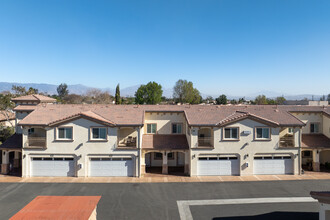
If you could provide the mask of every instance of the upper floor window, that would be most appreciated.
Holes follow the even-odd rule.
[[[147,133],[150,134],[156,134],[157,128],[157,124],[153,123],[155,124],[147,124]]]
[[[310,133],[319,133],[319,123],[311,123],[310,126]]]
[[[182,124],[180,123],[173,123],[172,126],[172,133],[175,134],[181,134],[182,132]]]
[[[34,128],[30,128],[29,130],[28,128],[28,135],[30,135],[34,134]]]
[[[270,128],[268,127],[257,127],[256,130],[256,139],[270,139]]]
[[[107,128],[103,127],[93,127],[92,130],[92,139],[101,140],[106,140],[107,134]]]
[[[289,129],[288,127],[288,132],[289,134],[293,134],[294,129],[290,127]]]
[[[238,130],[240,130],[236,127],[231,127],[233,128],[224,128],[224,139],[238,139]]]
[[[62,139],[71,140],[72,138],[73,128],[71,127],[62,127],[58,128],[58,139]]]

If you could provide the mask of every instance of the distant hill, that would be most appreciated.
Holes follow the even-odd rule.
[[[273,98],[284,95],[287,100],[301,100],[305,98],[312,100],[319,100],[322,95],[304,94],[299,95],[281,94],[277,92],[269,91],[259,91],[261,92],[244,95],[240,96],[236,96],[226,95],[230,99],[236,99],[240,98],[245,97],[246,100],[253,100],[257,96],[263,94],[269,98]],[[26,88],[32,87],[38,89],[39,91],[50,95],[57,94],[57,89],[56,91],[58,85],[41,83],[26,83],[4,82],[0,82],[0,92],[6,91],[10,91],[13,85],[22,86]],[[86,86],[81,84],[76,84],[74,85],[68,85],[68,89],[70,93],[78,94],[80,95],[85,94],[88,90],[96,88]],[[125,88],[121,88],[121,95],[126,97],[129,96],[133,96],[140,85],[135,85]],[[171,98],[173,93],[173,88],[163,88],[163,96]],[[112,88],[97,88],[99,89],[110,92],[110,94],[114,95],[116,89]],[[208,96],[212,96],[213,98],[217,98],[220,94],[216,95],[212,95],[201,93],[202,97],[205,98]]]

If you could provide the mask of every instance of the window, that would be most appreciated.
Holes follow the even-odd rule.
[[[107,129],[104,127],[99,127],[97,128],[92,128],[92,139],[100,139],[105,140],[106,138],[107,133]]]
[[[157,124],[147,124],[147,133],[150,134],[156,134],[157,128]]]
[[[310,126],[310,133],[319,133],[319,124],[317,123],[311,123]]]
[[[168,158],[168,159],[173,160],[174,158],[174,153],[169,153],[167,154]]]
[[[289,134],[293,134],[293,128],[288,128],[288,132]]]
[[[227,139],[238,139],[238,128],[225,128],[224,131],[224,138]]]
[[[29,130],[28,128],[28,135],[34,134],[34,128],[30,128]]]
[[[302,157],[312,157],[312,154],[311,153],[313,152],[309,151],[302,151]]]
[[[178,123],[174,123],[173,125],[172,123],[172,133],[175,134],[181,134],[182,132],[182,124]]]
[[[270,139],[270,128],[266,127],[262,128],[256,128],[256,139]]]
[[[72,127],[61,127],[59,128],[58,129],[58,139],[72,139]]]
[[[154,153],[154,159],[157,160],[161,160],[163,156],[162,157],[162,153]]]

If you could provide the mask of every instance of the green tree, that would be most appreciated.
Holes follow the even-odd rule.
[[[34,94],[38,94],[38,92],[39,94],[38,89],[31,87],[30,87],[26,93],[28,95]]]
[[[68,91],[67,86],[68,88],[67,84],[64,83],[60,84],[57,88],[57,92],[60,99],[63,100],[65,96],[66,97],[69,93],[69,89]]]
[[[223,94],[221,95],[217,98],[216,99],[217,104],[220,105],[226,105],[227,103],[227,99],[226,95]]]
[[[283,96],[279,96],[281,97],[277,97],[275,101],[277,105],[283,105],[286,100]]]
[[[269,98],[265,99],[267,100],[266,103],[266,104],[271,105],[275,105],[276,103],[277,105],[276,100]]]
[[[241,103],[239,104],[246,102],[245,97],[241,98],[239,98],[238,103]]]
[[[26,91],[25,87],[21,86],[12,85],[12,91],[18,96],[26,95],[27,92]]]
[[[0,145],[7,139],[15,133],[14,127],[6,127],[0,126]]]
[[[121,101],[120,90],[119,83],[116,87],[115,100],[115,104],[121,104],[122,100]]]
[[[266,105],[267,103],[267,99],[265,95],[260,95],[255,98],[255,103],[258,105]]]
[[[0,94],[0,114],[5,117],[8,122],[13,126],[14,126],[9,119],[10,117],[11,112],[10,112],[15,106],[15,105],[11,100],[13,96],[12,95],[10,92],[4,92]]]
[[[150,82],[146,85],[141,85],[138,89],[135,94],[135,100],[136,104],[157,104],[161,102],[162,98],[162,92],[163,94],[162,86],[159,84],[155,82]]]
[[[193,83],[191,81],[183,80],[181,80],[181,79],[177,81],[173,89],[173,98],[174,98],[176,102],[193,104],[197,104],[201,102],[201,97],[200,93],[197,89],[193,87]]]

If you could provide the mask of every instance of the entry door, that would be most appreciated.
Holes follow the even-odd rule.
[[[178,157],[178,166],[184,166],[185,160],[185,154],[181,152],[179,152],[177,153]]]
[[[150,167],[151,165],[151,153],[147,153],[146,155],[145,153],[145,163],[147,167]]]

